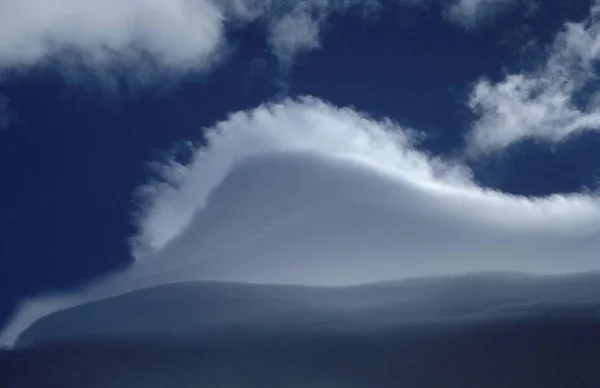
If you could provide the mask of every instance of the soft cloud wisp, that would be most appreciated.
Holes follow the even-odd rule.
[[[114,65],[149,72],[153,70],[179,72],[208,69],[223,56],[226,43],[225,33],[230,23],[245,23],[257,20],[267,26],[270,34],[268,39],[275,55],[288,66],[297,53],[319,47],[320,26],[332,12],[344,12],[355,7],[371,8],[378,0],[364,2],[356,0],[296,0],[289,2],[266,0],[228,0],[224,1],[202,0],[108,0],[100,2],[92,0],[59,0],[50,2],[3,0],[0,4],[0,69],[26,68],[58,59],[59,63],[77,64],[97,70],[103,70]]]
[[[7,98],[1,95],[0,96],[0,130],[9,126],[13,120],[13,114],[11,111],[11,109]]]
[[[541,66],[533,71],[510,74],[497,84],[485,79],[480,80],[473,89],[469,102],[470,108],[480,116],[475,124],[469,138],[471,149],[476,152],[484,152],[500,149],[528,138],[532,138],[552,142],[557,142],[582,131],[600,129],[600,112],[599,95],[593,91],[597,80],[598,59],[600,59],[600,5],[596,4],[592,9],[588,19],[580,23],[567,23],[564,28],[558,35],[550,49],[548,58]]]
[[[519,4],[522,0],[457,0],[450,4],[446,9],[446,15],[450,20],[467,28],[474,28],[486,23],[495,16],[502,13]]]
[[[244,23],[257,20],[266,25],[269,31],[268,43],[281,62],[288,68],[298,53],[320,47],[321,26],[332,13],[343,13],[356,8],[367,14],[380,10],[387,5],[379,0],[297,0],[282,2],[270,0],[228,0],[224,1],[204,0],[108,0],[100,2],[92,0],[58,0],[50,3],[31,0],[2,0],[0,6],[0,69],[28,68],[58,59],[59,63],[84,65],[95,70],[103,70],[114,65],[144,72],[146,77],[154,71],[183,72],[208,69],[223,56],[226,43],[225,33],[230,23]],[[464,25],[477,26],[482,20],[515,2],[514,0],[461,0],[450,5],[445,9],[452,20]],[[423,0],[397,0],[401,5],[420,4]]]

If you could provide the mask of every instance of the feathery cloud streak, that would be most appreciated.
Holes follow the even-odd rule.
[[[600,129],[600,97],[596,91],[600,53],[600,3],[596,3],[591,10],[589,18],[579,23],[567,23],[549,48],[549,52],[545,62],[532,71],[517,72],[507,75],[501,82],[495,83],[483,78],[475,86],[470,97],[469,106],[479,116],[469,137],[470,148],[476,152],[485,152],[501,149],[524,139],[536,139],[551,142],[557,142],[584,131]]]
[[[457,0],[447,5],[445,12],[446,16],[452,21],[467,28],[475,28],[491,21],[495,17],[508,11],[512,8],[520,4],[523,0]]]

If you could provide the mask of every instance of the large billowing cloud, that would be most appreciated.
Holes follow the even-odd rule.
[[[476,151],[487,151],[500,149],[528,138],[532,138],[552,142],[558,142],[572,135],[584,131],[600,129],[600,97],[597,92],[598,67],[600,56],[600,6],[597,2],[587,19],[579,23],[567,23],[551,45],[546,61],[534,70],[509,74],[501,81],[496,83],[483,79],[476,84],[470,98],[470,106],[479,116],[470,136],[471,147]]]
[[[553,196],[545,198],[527,198],[507,195],[476,186],[465,166],[426,155],[415,148],[414,133],[389,121],[376,121],[350,108],[339,108],[313,98],[266,104],[253,110],[236,113],[207,131],[209,146],[195,150],[195,157],[185,166],[170,159],[162,164],[162,179],[148,185],[141,192],[146,204],[139,220],[140,234],[136,240],[138,261],[128,270],[99,281],[76,294],[26,302],[2,336],[2,343],[11,345],[21,331],[42,315],[62,308],[150,286],[186,280],[223,280],[262,283],[341,285],[420,276],[481,271],[524,271],[534,273],[565,273],[600,269],[596,254],[600,248],[600,199],[584,195]]]

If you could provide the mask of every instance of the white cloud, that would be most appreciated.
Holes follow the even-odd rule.
[[[64,65],[80,64],[100,70],[116,65],[140,72],[137,76],[144,77],[154,70],[177,72],[208,69],[223,56],[226,43],[225,32],[229,25],[258,20],[267,25],[270,32],[269,42],[277,56],[288,65],[298,52],[312,49],[319,46],[320,26],[331,12],[344,12],[353,7],[369,8],[379,0],[363,2],[356,0],[294,0],[286,3],[270,0],[228,0],[224,1],[202,0],[60,0],[49,2],[41,2],[34,0],[1,0],[0,8],[0,69],[21,68],[43,64],[50,60],[57,60]]]
[[[279,59],[288,67],[298,53],[320,47],[321,26],[332,13],[343,13],[352,10],[361,10],[366,14],[381,11],[383,4],[378,0],[296,0],[285,2],[270,0],[108,0],[104,1],[86,0],[58,0],[50,2],[41,2],[34,0],[1,0],[0,8],[0,69],[22,69],[56,60],[63,65],[84,65],[95,70],[104,70],[114,65],[128,69],[142,79],[148,78],[155,71],[183,72],[208,69],[222,57],[227,44],[225,34],[229,25],[258,20],[267,25],[269,32],[268,42]],[[500,3],[508,3],[512,0],[461,0],[450,7],[448,11],[454,21],[476,25],[481,16],[495,13]],[[399,0],[404,4],[418,4],[423,0]]]
[[[304,51],[308,51],[319,47],[320,22],[311,17],[310,14],[302,10],[298,10],[293,13],[284,16],[275,22],[271,27],[270,44],[277,56],[285,65],[289,65],[292,61],[297,53]]]
[[[144,53],[150,54],[157,64],[170,69],[181,70],[207,66],[222,42],[225,14],[209,0],[108,0],[104,1],[84,0],[61,0],[50,2],[41,2],[33,0],[2,0],[0,4],[0,64],[4,67],[37,64],[65,50],[71,49],[82,55],[88,63],[104,65],[115,61],[125,63],[139,60]]]
[[[296,0],[269,9],[270,18],[268,22],[270,31],[269,42],[272,49],[285,67],[289,67],[293,63],[294,57],[300,53],[320,48],[321,28],[332,13],[345,13],[351,10],[362,11],[363,17],[381,10],[381,0]]]
[[[488,151],[505,147],[527,138],[533,138],[553,142],[560,141],[573,134],[588,130],[600,130],[600,107],[597,93],[586,95],[588,89],[595,90],[598,76],[597,68],[600,57],[600,22],[599,18],[600,6],[595,5],[588,19],[580,23],[567,23],[550,48],[546,62],[533,71],[510,74],[497,84],[483,78],[476,84],[470,97],[469,106],[480,116],[474,126],[469,140],[474,151]]]
[[[341,285],[426,275],[501,270],[559,274],[600,269],[596,254],[600,248],[600,199],[587,195],[552,196],[545,198],[522,198],[480,188],[472,181],[468,168],[426,155],[414,148],[412,132],[389,121],[376,121],[350,108],[337,108],[312,97],[297,101],[287,100],[236,113],[207,131],[210,147],[197,150],[192,161],[184,166],[169,160],[162,165],[166,183],[151,183],[142,190],[147,201],[140,225],[138,260],[130,270],[103,279],[75,294],[49,299],[35,299],[24,304],[0,339],[3,344],[11,344],[20,332],[41,316],[51,311],[149,286],[185,280],[224,280],[254,282]]]
[[[269,5],[270,1],[234,0],[219,3],[208,0],[108,0],[99,2],[94,0],[61,0],[50,2],[41,2],[33,0],[2,0],[0,4],[0,67],[9,68],[36,65],[50,59],[58,58],[65,62],[73,61],[73,54],[87,66],[104,67],[115,64],[137,67],[146,64],[148,57],[159,69],[174,71],[204,70],[218,60],[225,43],[224,33],[227,21],[249,21],[261,15]]]
[[[494,17],[509,10],[513,7],[519,4],[522,0],[455,0],[447,6],[445,12],[447,17],[454,22],[468,28],[474,28],[486,23]]]

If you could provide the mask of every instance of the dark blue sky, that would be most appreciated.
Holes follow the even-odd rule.
[[[153,173],[148,165],[181,141],[191,139],[201,143],[201,128],[210,126],[231,112],[252,108],[265,101],[284,96],[313,95],[341,106],[351,105],[374,116],[387,117],[425,132],[429,136],[419,147],[437,155],[452,156],[463,147],[463,136],[473,118],[466,104],[471,86],[483,74],[497,81],[510,69],[533,66],[566,19],[581,20],[588,14],[590,1],[544,1],[532,14],[517,10],[496,17],[493,23],[476,30],[465,29],[448,22],[441,14],[425,7],[391,7],[366,19],[353,13],[331,16],[322,29],[321,48],[298,56],[291,68],[282,68],[268,46],[265,26],[258,21],[229,32],[230,56],[210,72],[163,77],[148,84],[135,82],[127,72],[112,70],[121,87],[109,88],[91,71],[82,70],[77,82],[65,77],[60,65],[45,63],[3,74],[0,92],[6,99],[12,120],[0,133],[0,323],[6,320],[22,297],[45,291],[70,287],[132,262],[127,239],[136,232],[131,219],[137,205],[133,193]],[[537,196],[581,191],[585,187],[595,190],[600,172],[600,135],[590,131],[553,146],[528,141],[510,147],[506,152],[468,162],[480,184],[511,193]]]

